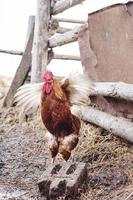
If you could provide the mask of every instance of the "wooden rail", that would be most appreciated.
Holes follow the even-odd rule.
[[[80,61],[80,56],[74,55],[70,55],[56,54],[54,52],[53,57],[53,59],[70,60],[73,60]],[[1,50],[0,48],[0,53],[3,53],[13,55],[21,55],[22,56],[24,52],[22,51],[7,50]]]
[[[53,17],[53,19],[57,20],[59,22],[74,23],[83,24],[87,22],[83,20],[72,19],[66,18],[59,18]]]
[[[58,35],[49,39],[49,47],[53,48],[59,46],[60,46],[76,41],[78,39],[78,35],[81,30],[84,30],[88,28],[88,24],[87,24],[80,26],[76,27],[73,29],[72,30],[60,35]]]

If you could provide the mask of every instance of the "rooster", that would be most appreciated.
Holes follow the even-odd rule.
[[[67,77],[61,78],[56,78],[51,71],[46,71],[42,77],[44,82],[40,83],[26,84],[22,86],[18,89],[14,99],[18,106],[23,106],[24,110],[27,111],[37,109],[40,105],[41,117],[42,121],[48,131],[46,135],[48,142],[50,153],[53,161],[58,153],[62,154],[63,159],[67,161],[71,155],[71,151],[75,148],[78,143],[79,139],[79,132],[81,124],[80,119],[75,115],[71,111],[71,107],[74,105],[87,105],[90,103],[89,96],[89,90],[91,83],[90,79],[89,79],[88,75],[84,74],[71,74]]]

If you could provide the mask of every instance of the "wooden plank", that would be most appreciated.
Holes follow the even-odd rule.
[[[40,82],[41,80],[41,76],[42,72],[46,69],[48,56],[48,37],[49,39],[48,33],[50,17],[50,0],[38,0],[37,5],[37,12],[35,22],[34,40],[33,44],[32,59],[31,80],[32,84],[34,82]]]
[[[13,80],[11,86],[3,103],[4,108],[5,107],[9,107],[12,106],[13,102],[13,99],[17,89],[23,84],[30,69],[31,63],[31,54],[33,39],[34,32],[32,29],[32,32],[30,36],[29,40],[26,46],[26,48],[21,61],[19,66],[17,70]]]

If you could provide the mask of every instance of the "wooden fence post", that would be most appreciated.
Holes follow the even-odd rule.
[[[24,52],[16,52],[12,51],[11,54],[19,53],[17,54],[19,55],[23,55],[23,56],[21,60],[20,65],[19,65],[15,75],[8,92],[7,95],[4,100],[3,105],[5,107],[7,107],[12,106],[13,100],[13,98],[16,92],[17,88],[21,86],[24,82],[25,81],[28,74],[30,70],[31,64],[31,53],[33,41],[34,32],[35,18],[34,16],[29,16],[28,27],[26,38],[25,44],[25,48]],[[10,53],[11,52],[5,51],[2,52],[8,53],[6,52]]]
[[[33,40],[34,31],[32,29],[32,33],[30,35],[29,39],[27,43],[26,48],[21,61],[19,66],[17,70],[11,85],[6,97],[4,100],[3,105],[4,107],[8,107],[12,106],[13,102],[13,99],[17,89],[23,84],[27,76],[30,69],[31,61],[31,52]]]
[[[26,34],[25,47],[26,47],[28,41],[31,33],[34,29],[35,25],[35,16],[29,16],[28,23],[27,36]]]
[[[46,69],[48,56],[48,33],[50,17],[50,5],[51,1],[49,0],[38,0],[37,3],[37,11],[35,21],[34,39],[33,43],[32,56],[32,62],[31,77],[31,81],[32,83],[41,81],[41,76],[42,72]]]

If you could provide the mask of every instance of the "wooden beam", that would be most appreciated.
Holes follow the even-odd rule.
[[[61,35],[59,35],[49,39],[49,47],[53,48],[54,47],[60,46],[76,41],[78,39],[78,35],[81,30],[84,30],[88,28],[88,24],[87,24],[80,26],[76,27],[70,31],[67,32]]]
[[[64,11],[67,9],[72,7],[83,2],[84,1],[86,0],[59,0],[61,1],[57,1],[54,6],[53,9],[53,13],[51,14],[55,15]]]
[[[131,142],[133,142],[133,122],[130,122],[125,119],[126,120],[116,117],[115,117],[111,115],[96,109],[92,107],[86,106],[81,106],[80,115],[83,120],[90,122],[105,129],[110,132],[117,136],[121,137]]]
[[[55,59],[70,60],[75,60],[80,61],[80,56],[70,55],[55,54],[53,54],[52,58]],[[21,55],[22,56],[23,55],[23,51],[19,51],[9,50],[0,50],[0,53],[4,53],[14,55]],[[49,61],[48,62],[49,64]]]
[[[58,59],[67,60],[71,60],[80,61],[80,56],[70,55],[64,55],[58,54],[54,54],[53,59]]]
[[[0,53],[2,53],[14,55],[23,55],[23,51],[19,51],[9,50],[4,50],[0,49]]]
[[[49,37],[55,34],[56,33],[59,26],[59,22],[55,19],[51,19],[49,25],[49,32],[48,33]]]
[[[50,0],[38,0],[37,7],[37,12],[35,22],[34,40],[33,44],[32,59],[31,79],[31,82],[40,82],[41,80],[41,76],[42,72],[46,69],[48,56],[48,37],[49,39],[48,33],[50,17]]]
[[[35,16],[29,16],[28,23],[27,33],[25,43],[25,48],[26,46],[28,41],[31,33],[35,26]]]
[[[87,22],[83,20],[72,19],[64,18],[58,18],[54,17],[53,19],[58,20],[56,21],[60,22],[73,23],[84,24]]]
[[[52,49],[48,50],[48,58],[47,65],[50,63],[54,56],[54,53]]]
[[[10,88],[5,99],[4,100],[3,105],[4,107],[8,107],[12,106],[13,100],[15,94],[17,89],[23,84],[27,76],[30,69],[31,63],[31,53],[33,41],[34,30],[32,30],[32,32],[26,46],[26,48],[21,61],[19,66],[17,70],[13,80],[11,84]]]
[[[95,82],[91,88],[90,89],[90,95],[93,96],[99,95],[111,97],[117,98],[121,98],[128,101],[133,101],[133,84],[130,84],[122,82]]]
[[[52,18],[50,25],[49,34],[49,36],[51,36],[55,34],[56,33],[64,33],[73,29],[62,27],[59,26],[59,22],[55,19]]]
[[[72,29],[59,26],[60,27],[58,27],[56,32],[59,33],[63,34],[67,32],[72,30]]]

